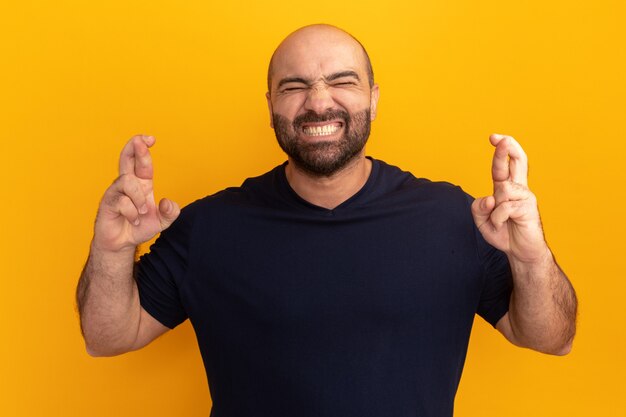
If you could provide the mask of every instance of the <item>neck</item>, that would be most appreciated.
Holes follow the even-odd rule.
[[[371,160],[367,159],[363,152],[352,161],[339,171],[327,177],[320,177],[314,176],[298,168],[296,164],[290,159],[285,169],[285,173],[289,184],[294,191],[302,198],[313,205],[329,209],[333,209],[354,195],[365,185],[370,174],[372,165]]]

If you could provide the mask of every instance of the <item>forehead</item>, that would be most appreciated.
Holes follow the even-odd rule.
[[[277,49],[272,62],[272,77],[275,83],[285,77],[300,77],[315,80],[327,75],[348,70],[354,71],[361,75],[360,79],[367,79],[365,58],[361,47],[355,40],[345,33],[333,31],[309,31],[302,33],[296,33],[287,38]]]

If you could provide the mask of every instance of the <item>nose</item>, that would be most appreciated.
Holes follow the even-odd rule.
[[[334,101],[330,92],[327,86],[315,85],[310,88],[307,94],[306,100],[304,104],[304,108],[309,111],[312,111],[318,114],[322,114],[329,110],[334,108]]]

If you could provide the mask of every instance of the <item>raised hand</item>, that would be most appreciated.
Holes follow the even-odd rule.
[[[472,203],[472,213],[476,224],[486,241],[516,260],[525,263],[537,262],[543,259],[549,251],[544,236],[535,196],[529,189],[527,184],[528,166],[527,157],[519,143],[510,136],[491,134],[490,139],[491,144],[495,147],[492,167],[493,195],[477,199]]]
[[[166,199],[162,199],[157,207],[154,197],[153,184],[153,168],[149,148],[154,145],[155,140],[152,136],[136,135],[126,144],[121,153],[119,164],[119,176],[105,192],[99,207],[95,225],[94,239],[93,243],[97,248],[108,251],[120,251],[130,249],[134,251],[137,245],[149,240],[157,234],[168,227],[178,217],[180,210],[176,203]]]

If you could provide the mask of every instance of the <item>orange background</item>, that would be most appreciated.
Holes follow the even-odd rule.
[[[368,153],[424,177],[458,183],[475,196],[490,192],[490,132],[510,133],[522,143],[530,157],[530,184],[539,200],[548,240],[576,288],[580,299],[579,333],[572,354],[560,359],[513,347],[481,320],[477,318],[456,403],[456,416],[626,416],[625,303],[624,245],[626,73],[626,10],[624,1],[544,1],[460,0],[389,2],[361,0],[303,2],[131,1],[58,1],[5,2],[0,13],[0,161],[2,241],[2,290],[0,294],[0,416],[209,416],[210,402],[205,375],[192,329],[187,322],[141,351],[114,358],[94,359],[85,353],[74,305],[74,288],[86,257],[99,198],[116,175],[118,152],[135,132],[155,135],[155,191],[184,204],[268,170],[284,160],[270,128],[264,95],[267,62],[276,44],[296,27],[315,22],[333,23],[354,33],[368,48],[381,90],[378,119],[374,123]]]

